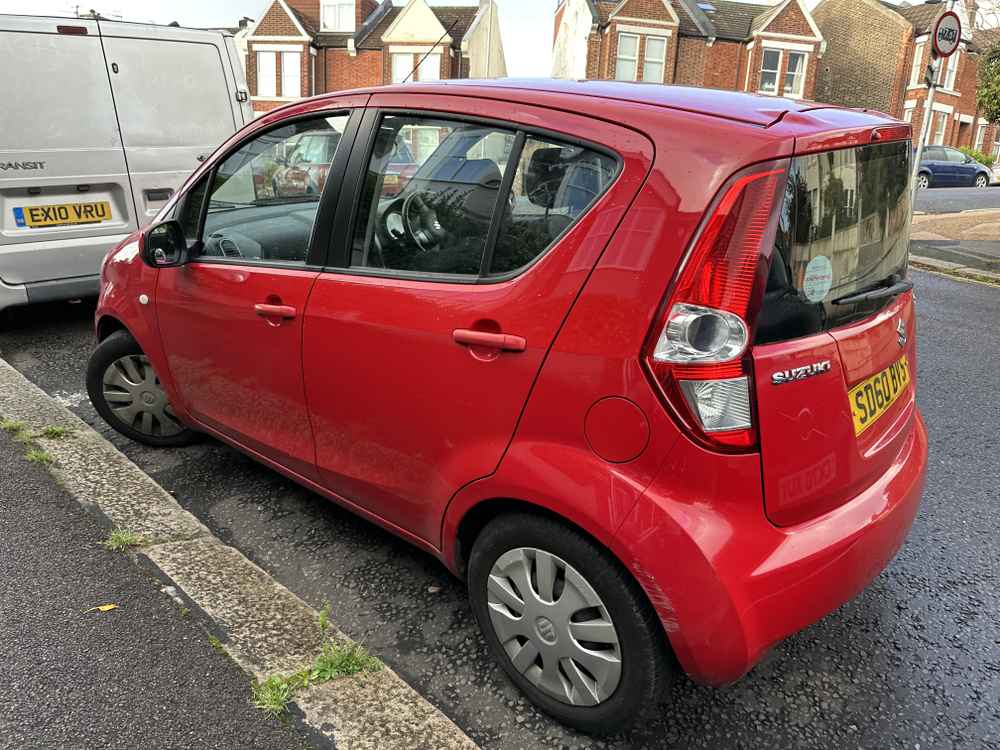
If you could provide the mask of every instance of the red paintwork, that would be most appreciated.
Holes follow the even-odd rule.
[[[605,545],[637,579],[649,597],[683,666],[697,679],[719,685],[743,675],[771,644],[836,607],[867,584],[897,551],[917,510],[926,462],[926,433],[910,392],[857,442],[853,436],[844,389],[898,357],[895,320],[908,321],[911,375],[915,376],[913,309],[909,294],[869,320],[814,338],[753,349],[761,437],[761,450],[727,455],[698,445],[668,413],[640,363],[640,351],[691,240],[726,180],[747,166],[818,148],[905,137],[909,129],[876,114],[708,90],[609,83],[507,81],[421,84],[316,98],[273,111],[244,129],[202,166],[196,176],[255,131],[289,117],[337,107],[385,106],[471,114],[545,128],[605,144],[623,157],[624,173],[600,202],[535,265],[513,280],[492,284],[460,285],[329,272],[293,271],[204,263],[155,272],[126,245],[106,265],[97,325],[104,331],[111,318],[127,325],[154,363],[180,417],[440,557],[453,571],[462,572],[458,528],[469,510],[495,499],[516,499],[564,517]],[[771,390],[771,371],[829,357],[830,373]],[[149,306],[135,304],[140,292],[154,297]]]

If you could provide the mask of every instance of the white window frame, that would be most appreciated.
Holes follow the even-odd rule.
[[[808,53],[800,51],[793,51],[791,50],[787,52],[786,65],[782,83],[782,92],[783,96],[793,99],[800,99],[804,97],[804,91],[809,58]],[[788,69],[788,65],[793,55],[797,55],[802,58],[802,62],[800,70],[794,74],[793,83],[798,85],[791,91],[788,90],[787,81],[789,73]]]
[[[931,144],[936,145],[943,146],[944,142],[945,134],[949,117],[948,113],[939,111],[933,113],[935,116],[931,138]]]
[[[959,58],[961,54],[961,50],[957,50],[945,61],[947,64],[942,64],[941,68],[944,72],[939,74],[939,78],[938,83],[945,89],[951,91],[955,90],[958,68]],[[942,82],[942,75],[943,77],[943,85]]]
[[[390,74],[392,83],[402,83],[405,77],[408,83],[413,80],[413,77],[406,78],[410,73],[413,67],[413,53],[401,53],[393,52],[390,58]],[[402,62],[406,70],[402,71],[402,75],[397,77],[397,61]]]
[[[320,0],[320,13],[321,31],[353,33],[356,29],[355,16],[355,5],[354,0]],[[332,11],[334,16],[333,22],[329,23],[328,11]]]
[[[618,42],[616,50],[615,67],[614,76],[615,80],[629,80],[633,81],[637,80],[638,74],[638,67],[640,35],[623,32],[618,32]],[[630,57],[622,54],[622,47],[621,42],[626,36],[635,40],[635,55]],[[633,74],[631,78],[627,78],[619,76],[619,68],[621,61],[631,62],[633,66]]]
[[[433,52],[423,56],[422,54],[417,71],[417,79],[420,81],[437,81],[441,79],[440,70],[441,72],[441,54],[438,52]],[[433,74],[429,76],[425,74],[429,72]]]
[[[281,78],[281,96],[284,98],[301,98],[302,94],[301,81],[301,51],[281,51],[281,58],[282,67]]]
[[[979,124],[975,127],[977,128],[973,147],[976,151],[982,152],[983,147],[985,143],[985,134],[989,124]]]
[[[775,48],[765,47],[762,49],[760,73],[758,92],[764,94],[777,96],[782,86],[781,75],[783,59],[783,50]],[[768,53],[776,53],[778,57],[777,62],[777,66],[774,71],[775,77],[774,90],[764,89],[764,71],[771,72],[771,69],[765,69],[765,63]]]
[[[915,107],[911,106],[904,109],[903,116],[903,121],[908,123],[912,123],[915,110]]]
[[[256,68],[257,96],[262,97],[277,97],[277,52],[266,50],[255,50],[256,58]],[[269,69],[268,76],[263,75],[264,71]],[[270,85],[266,87],[262,86],[267,81]],[[265,60],[270,60],[269,64],[264,63]]]
[[[665,76],[665,64],[667,52],[668,37],[663,36],[647,35],[644,39],[642,80],[646,82],[663,83]],[[649,44],[650,40],[661,41],[663,44],[662,51],[662,55],[659,59],[649,56]],[[660,76],[657,78],[647,78],[646,68],[648,63],[660,66]]]
[[[922,41],[915,44],[914,56],[912,64],[909,87],[912,88],[922,86],[923,78],[923,68],[922,64],[924,51],[926,42]]]

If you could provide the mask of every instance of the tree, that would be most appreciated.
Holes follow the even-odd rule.
[[[977,101],[983,117],[993,123],[1000,121],[1000,41],[982,54],[979,66],[979,79],[977,93]]]

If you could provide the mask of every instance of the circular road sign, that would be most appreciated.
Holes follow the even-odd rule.
[[[947,11],[938,18],[933,29],[932,36],[934,49],[940,57],[949,57],[957,50],[961,39],[961,23],[957,14],[953,11]]]

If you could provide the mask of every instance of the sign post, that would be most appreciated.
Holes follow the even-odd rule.
[[[931,60],[927,68],[925,79],[928,89],[918,143],[915,155],[911,181],[911,214],[915,206],[918,187],[917,182],[920,164],[934,115],[933,106],[939,70],[945,60],[957,51],[961,40],[961,23],[959,17],[953,10],[955,0],[948,0],[946,12],[938,17],[931,30]]]

